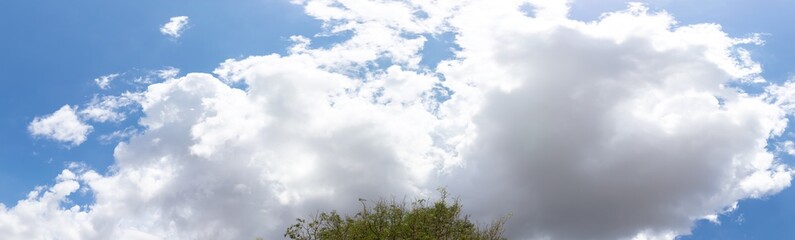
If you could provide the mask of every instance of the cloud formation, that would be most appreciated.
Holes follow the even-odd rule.
[[[64,105],[60,109],[49,115],[34,118],[34,120],[28,125],[28,130],[33,137],[42,137],[76,146],[81,144],[87,139],[87,135],[94,129],[80,120],[75,112],[75,109],[68,105]]]
[[[120,74],[116,73],[112,74],[106,75],[94,79],[95,82],[100,89],[108,89],[110,86],[111,81],[120,76]]]
[[[319,210],[337,209],[343,212],[357,208],[355,199],[430,195],[438,186],[447,186],[476,218],[484,220],[511,214],[507,234],[512,238],[547,239],[670,239],[689,232],[694,221],[732,210],[740,199],[765,197],[789,186],[793,170],[778,162],[772,138],[783,135],[792,106],[788,100],[793,84],[777,85],[758,80],[761,69],[740,46],[757,43],[759,38],[731,38],[715,24],[677,25],[671,14],[649,11],[644,5],[632,4],[627,10],[606,14],[596,22],[583,22],[567,19],[567,1],[389,1],[383,2],[306,0],[294,2],[323,23],[328,34],[350,32],[352,38],[326,48],[311,48],[309,37],[294,36],[289,55],[270,55],[226,60],[212,74],[192,73],[155,84],[127,99],[142,107],[141,131],[116,147],[114,171],[99,173],[83,166],[65,169],[54,186],[38,189],[10,209],[0,205],[0,238],[131,239],[210,239],[279,238],[294,217],[305,217]],[[459,51],[433,69],[419,65],[427,35],[454,32]],[[68,195],[84,188],[96,198],[90,206],[69,206]],[[765,93],[754,95],[730,86],[734,82],[769,85]],[[96,106],[115,106],[111,100],[94,100]],[[522,11],[528,3],[534,11]]]
[[[462,154],[467,167],[449,177],[453,192],[468,192],[476,188],[478,193],[463,198],[485,215],[489,213],[514,214],[508,228],[514,236],[559,239],[620,239],[646,236],[664,237],[688,233],[693,221],[723,210],[741,199],[768,195],[789,186],[792,174],[790,168],[776,163],[775,156],[766,150],[767,139],[781,134],[786,125],[785,110],[761,96],[750,96],[736,89],[725,87],[732,81],[740,81],[759,72],[755,64],[733,58],[744,51],[735,45],[755,40],[728,38],[716,24],[676,26],[672,17],[664,12],[650,13],[643,5],[633,5],[627,10],[605,15],[597,22],[585,23],[562,19],[558,14],[549,16],[536,12],[536,18],[527,18],[511,8],[502,8],[489,1],[464,7],[451,21],[459,30],[460,55],[474,56],[447,62],[441,68],[452,91],[460,93],[444,104],[454,109],[478,107],[465,124],[477,130],[471,143]]]
[[[95,96],[91,101],[87,103],[84,109],[79,111],[80,117],[85,120],[91,120],[95,122],[119,122],[125,119],[130,107],[137,104],[137,98],[141,97],[139,94],[135,93],[126,92],[118,96],[105,96],[101,97]]]
[[[189,22],[189,16],[176,16],[170,18],[169,22],[165,23],[160,29],[160,32],[164,35],[168,36],[173,39],[176,39],[180,37],[185,28]]]

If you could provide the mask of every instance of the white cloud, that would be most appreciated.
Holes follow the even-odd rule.
[[[100,122],[119,122],[124,120],[129,112],[129,108],[137,103],[141,97],[140,94],[136,93],[125,92],[119,96],[105,96],[101,97],[95,96],[86,106],[83,110],[79,111],[80,116],[84,119]]]
[[[92,131],[92,127],[82,122],[75,113],[75,109],[68,105],[65,105],[55,112],[49,115],[35,118],[28,126],[28,130],[33,136],[42,137],[65,143],[69,143],[74,146],[79,145],[85,141],[88,134]]]
[[[108,89],[110,86],[111,81],[120,76],[120,74],[116,73],[112,74],[111,74],[99,77],[99,78],[94,79],[95,82],[100,89]]]
[[[160,31],[161,33],[170,37],[173,39],[176,39],[180,37],[186,26],[189,22],[189,16],[176,16],[170,18],[169,22],[160,27]]]
[[[174,78],[180,73],[180,69],[172,67],[168,67],[163,69],[155,71],[156,75],[161,79],[165,80],[169,79]]]
[[[27,198],[18,202],[15,207],[8,209],[0,203],[0,238],[5,239],[80,239],[92,237],[92,223],[86,220],[89,216],[79,205],[64,206],[68,195],[76,192],[81,187],[75,174],[69,170],[64,170],[57,178],[57,183],[49,188],[39,188],[29,193]]]
[[[780,149],[778,150],[786,153],[790,155],[795,155],[795,142],[788,140],[779,144],[778,148]]]
[[[789,114],[795,113],[795,79],[791,79],[780,85],[769,85],[765,90],[765,97],[770,101],[771,101],[785,109]]]
[[[635,6],[626,11],[608,14],[597,22],[586,23],[569,20],[526,19],[515,8],[499,7],[496,3],[483,1],[465,7],[451,21],[460,32],[457,40],[463,50],[457,55],[469,57],[442,64],[447,86],[458,95],[444,105],[450,116],[461,118],[459,128],[476,129],[474,134],[458,133],[462,138],[471,137],[461,148],[466,167],[449,179],[452,192],[463,192],[464,205],[477,206],[476,215],[514,214],[507,228],[511,235],[558,239],[586,239],[664,238],[688,233],[693,220],[715,213],[741,199],[759,197],[778,192],[790,184],[792,170],[777,163],[774,155],[766,150],[767,140],[780,135],[786,126],[785,110],[761,96],[749,96],[736,89],[726,88],[728,81],[741,81],[748,75],[756,73],[755,65],[741,63],[732,57],[738,41],[726,36],[716,24],[674,26],[673,18],[665,13],[648,13],[645,7]],[[472,108],[470,117],[453,111]],[[491,196],[510,196],[497,199]]]
[[[649,13],[646,7],[638,4],[588,23],[566,19],[566,1],[529,1],[537,9],[531,18],[520,9],[527,1],[386,1],[385,6],[369,2],[309,0],[299,1],[310,15],[324,21],[328,33],[351,31],[351,39],[327,48],[310,48],[308,37],[296,36],[289,55],[257,56],[223,62],[212,74],[192,73],[153,84],[130,99],[142,107],[141,130],[116,147],[114,170],[104,174],[83,170],[62,174],[46,196],[37,194],[10,208],[0,208],[0,238],[122,239],[126,238],[211,239],[280,238],[292,219],[328,209],[353,210],[357,198],[426,195],[442,184],[459,195],[474,218],[484,220],[511,214],[506,234],[513,239],[670,239],[689,232],[693,222],[706,216],[711,219],[736,207],[737,200],[771,195],[791,185],[792,169],[778,162],[776,152],[767,150],[768,144],[787,145],[769,140],[782,135],[791,109],[787,85],[771,85],[764,94],[755,95],[725,86],[757,75],[762,69],[737,45],[754,41],[728,37],[717,24],[677,25],[668,13]],[[434,70],[418,66],[425,34],[435,34],[452,31],[461,50]],[[83,185],[97,200],[87,208],[67,208],[68,195]],[[452,93],[450,101],[438,102],[433,94],[441,89]],[[96,121],[115,119],[107,112],[84,115]],[[113,109],[113,101],[95,100],[98,109]],[[234,82],[245,82],[245,90],[228,86]],[[60,226],[38,231],[36,226]],[[28,210],[39,212],[32,219]]]
[[[99,139],[102,143],[107,144],[116,141],[124,141],[128,139],[133,136],[137,135],[139,132],[139,130],[133,127],[127,127],[127,128],[120,130],[115,131],[109,134],[104,134],[100,136],[99,135]]]

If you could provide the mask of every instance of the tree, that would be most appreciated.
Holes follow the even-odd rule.
[[[313,240],[368,239],[451,239],[492,240],[504,239],[502,235],[506,217],[497,220],[486,226],[478,227],[469,221],[469,215],[462,215],[462,206],[457,199],[451,202],[447,200],[447,191],[440,189],[441,199],[431,203],[425,199],[416,200],[408,206],[405,202],[379,200],[371,208],[364,199],[359,199],[362,205],[361,211],[352,216],[341,216],[335,211],[318,213],[311,220],[297,219],[297,223],[288,228],[284,236],[296,240]]]

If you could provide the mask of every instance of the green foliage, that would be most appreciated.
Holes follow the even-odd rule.
[[[318,213],[311,220],[297,219],[297,223],[288,228],[284,236],[296,240],[332,240],[355,239],[446,239],[494,240],[503,239],[502,235],[505,218],[500,219],[487,226],[479,227],[469,221],[469,217],[462,214],[462,206],[458,200],[448,202],[446,190],[441,189],[441,199],[433,202],[423,199],[412,202],[409,207],[405,202],[388,201],[380,200],[371,207],[367,205],[366,200],[360,199],[362,210],[352,216],[341,216],[335,211]]]

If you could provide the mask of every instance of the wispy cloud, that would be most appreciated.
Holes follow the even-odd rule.
[[[79,116],[86,120],[89,120],[102,123],[103,122],[118,122],[124,120],[129,110],[127,108],[137,103],[137,101],[142,97],[134,93],[127,92],[119,96],[102,96],[104,97],[95,96],[90,102],[85,105],[85,108],[79,111]]]
[[[99,77],[94,79],[94,81],[99,88],[102,89],[106,89],[110,88],[110,83],[116,78],[120,76],[119,72]]]
[[[180,69],[172,67],[166,67],[166,68],[154,71],[155,75],[157,75],[160,79],[165,80],[175,78],[180,73]]]

